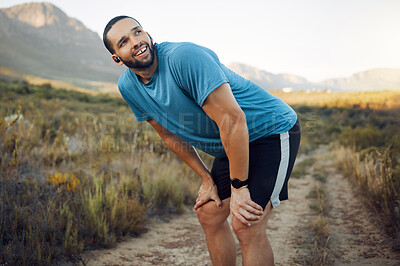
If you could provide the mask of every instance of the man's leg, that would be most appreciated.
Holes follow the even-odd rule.
[[[273,252],[267,237],[266,232],[267,223],[270,216],[272,212],[272,208],[271,201],[269,201],[260,220],[252,222],[250,227],[245,225],[233,216],[232,221],[232,226],[237,237],[239,241],[241,247],[243,258],[243,266],[259,266],[274,265],[274,261]]]
[[[229,207],[230,205],[230,198],[229,198],[222,201],[222,208],[218,209],[214,201],[209,202],[197,209],[197,214],[199,221],[203,228],[206,238],[208,248],[211,259],[214,266],[225,265],[236,265],[236,248],[233,234],[227,221],[230,211]]]

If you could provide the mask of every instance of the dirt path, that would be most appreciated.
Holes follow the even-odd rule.
[[[211,265],[204,236],[201,228],[197,220],[195,212],[191,210],[187,210],[184,214],[178,216],[174,216],[168,221],[153,220],[148,226],[149,230],[140,236],[119,244],[116,248],[105,250],[93,251],[85,255],[85,259],[90,259],[88,265],[179,265]]]
[[[324,167],[329,176],[327,180],[327,186],[329,190],[327,194],[329,205],[328,222],[330,230],[331,239],[330,250],[331,256],[335,261],[335,265],[400,265],[400,250],[394,251],[390,242],[383,229],[376,220],[373,213],[363,203],[361,198],[356,195],[347,179],[337,172],[332,162],[334,161],[332,154],[326,153],[321,156]]]
[[[359,199],[354,197],[347,180],[337,173],[333,164],[333,157],[323,146],[312,154],[298,157],[298,163],[312,156],[326,169],[327,181],[324,185],[327,195],[329,210],[327,220],[330,235],[328,249],[328,257],[327,264],[342,265],[400,265],[400,254],[393,251],[383,233],[376,225]],[[149,230],[140,236],[119,244],[116,248],[89,252],[84,255],[84,259],[89,261],[88,265],[212,265],[209,258],[204,236],[194,211],[190,209],[181,216],[172,216],[169,221],[153,221],[148,225]],[[303,241],[312,237],[309,230],[305,230],[318,215],[310,207],[315,199],[308,196],[318,182],[313,177],[314,167],[310,167],[305,175],[300,178],[292,178],[289,183],[289,200],[282,203],[273,213],[270,219],[267,231],[274,253],[276,265],[302,265],[302,258],[310,255],[309,248]],[[238,254],[237,265],[241,265],[240,247],[237,243]]]

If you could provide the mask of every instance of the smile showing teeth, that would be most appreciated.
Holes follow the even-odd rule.
[[[147,50],[147,47],[145,47],[141,49],[136,55],[137,56],[141,55],[143,53]]]

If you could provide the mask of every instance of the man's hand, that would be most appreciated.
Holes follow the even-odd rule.
[[[194,209],[196,210],[204,204],[211,200],[214,200],[217,207],[221,209],[222,203],[218,195],[217,188],[215,184],[211,178],[208,180],[203,182],[198,192],[198,196],[196,200],[196,205],[195,203]]]
[[[261,206],[251,200],[250,193],[247,187],[245,187],[238,189],[232,188],[231,198],[230,203],[230,210],[232,218],[235,217],[241,222],[245,225],[251,226],[250,221],[256,221],[260,219],[262,214],[263,214],[263,210]]]

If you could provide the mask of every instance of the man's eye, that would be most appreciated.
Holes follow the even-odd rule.
[[[142,32],[143,31],[140,30],[136,31],[136,34],[138,34]]]
[[[120,47],[121,47],[126,44],[126,40],[125,40],[120,43]]]

